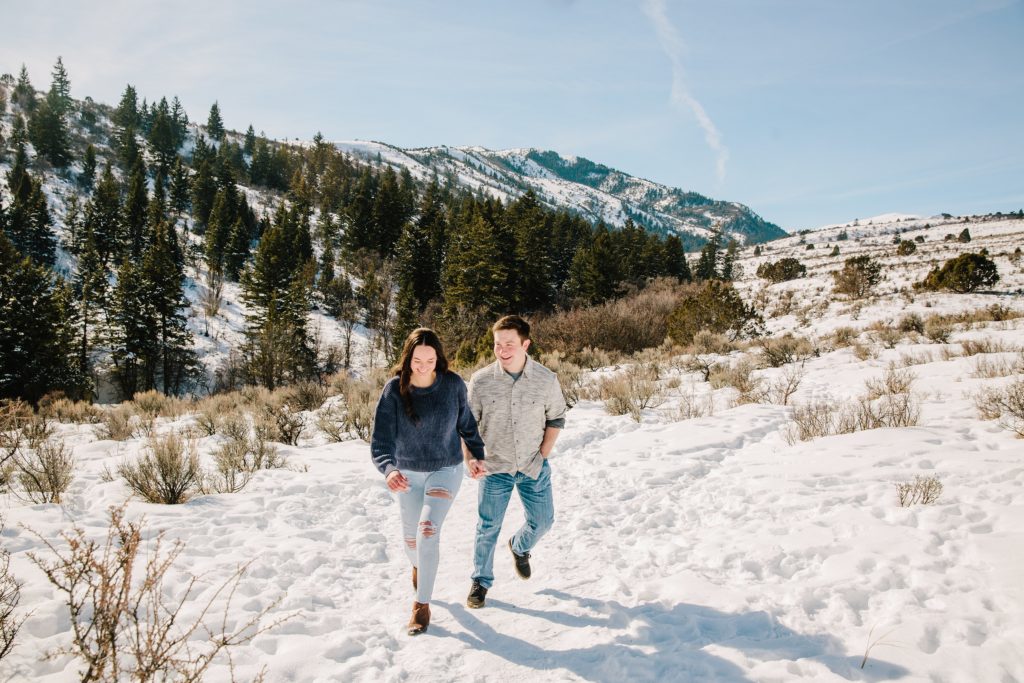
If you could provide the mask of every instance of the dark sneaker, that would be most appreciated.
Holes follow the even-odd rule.
[[[467,606],[474,609],[484,607],[486,595],[488,589],[484,587],[477,581],[473,581],[470,593],[467,598]]]
[[[531,569],[529,561],[530,557],[530,553],[519,554],[514,551],[512,544],[512,540],[510,537],[508,544],[508,546],[514,558],[515,570],[518,576],[525,580],[530,578],[531,574]]]

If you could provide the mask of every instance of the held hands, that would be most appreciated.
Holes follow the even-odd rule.
[[[466,467],[471,478],[475,479],[479,479],[486,474],[485,466],[483,461],[471,457],[466,459],[465,460]]]
[[[386,483],[389,489],[393,492],[404,492],[409,490],[409,483],[407,478],[398,470],[394,470],[386,477]]]

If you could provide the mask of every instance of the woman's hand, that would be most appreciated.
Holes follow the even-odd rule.
[[[486,469],[484,463],[484,461],[473,458],[468,458],[465,462],[470,477],[474,479],[479,479],[486,474]]]
[[[409,490],[409,483],[407,478],[398,470],[394,470],[386,477],[386,483],[389,489],[393,492],[404,492]]]

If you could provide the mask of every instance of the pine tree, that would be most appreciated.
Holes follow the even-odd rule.
[[[730,239],[727,245],[726,252],[722,260],[721,273],[721,279],[724,281],[733,281],[738,274],[734,272],[738,249],[738,244],[734,239]]]
[[[95,248],[102,264],[106,266],[119,260],[124,244],[123,219],[119,185],[108,162],[105,167],[99,183],[85,209],[85,230],[93,236]]]
[[[248,227],[241,217],[237,217],[231,228],[224,256],[224,272],[227,278],[232,281],[238,281],[249,257],[250,251],[251,235]]]
[[[246,155],[250,156],[251,159],[255,153],[256,145],[256,139],[255,132],[252,125],[250,124],[247,129],[244,139],[244,144],[243,149]]]
[[[140,259],[150,239],[147,233],[147,209],[149,201],[146,178],[146,171],[141,159],[133,169],[124,200],[122,224],[127,242],[128,255],[137,263]]]
[[[503,264],[499,248],[494,239],[493,229],[481,214],[477,213],[470,218],[463,228],[452,237],[442,279],[444,304],[443,311],[449,317],[455,317],[460,307],[469,310],[481,309],[493,315],[503,311],[509,304],[504,290],[508,274]]]
[[[152,366],[147,369],[147,388],[160,388],[166,394],[178,395],[189,387],[198,374],[198,362],[192,347],[193,341],[187,326],[188,320],[184,312],[189,307],[183,291],[184,274],[181,266],[177,242],[172,229],[165,223],[161,223],[155,230],[152,243],[142,261],[142,273],[143,283],[153,314],[153,326],[150,330],[154,337],[156,352]]]
[[[312,371],[314,359],[306,327],[306,313],[308,309],[308,293],[303,272],[304,263],[298,263],[292,250],[294,238],[289,227],[289,212],[282,206],[278,211],[272,225],[265,231],[256,251],[252,268],[243,274],[243,297],[250,308],[244,353],[250,379],[270,388],[308,376]]]
[[[685,250],[682,241],[678,235],[672,234],[665,239],[664,246],[666,254],[667,274],[678,279],[681,282],[692,282],[692,275],[685,254]]]
[[[31,113],[36,108],[36,95],[35,90],[30,81],[26,66],[22,64],[17,82],[12,94],[12,101],[19,105],[25,111]]]
[[[349,254],[355,254],[362,250],[374,250],[378,243],[375,237],[374,208],[375,182],[367,166],[361,176],[353,200],[347,208],[347,225],[344,236],[344,245]]]
[[[170,176],[170,191],[169,200],[170,206],[176,213],[182,213],[189,209],[190,203],[191,185],[189,177],[180,157],[176,157],[172,166]]]
[[[35,403],[48,392],[59,390],[73,398],[82,398],[88,390],[88,383],[84,375],[78,371],[71,345],[73,316],[68,307],[67,291],[48,270],[20,254],[0,231],[0,310],[5,311],[0,321],[0,398],[18,398]]]
[[[113,292],[109,318],[109,344],[111,348],[111,358],[115,366],[114,377],[123,399],[131,399],[135,393],[153,388],[147,381],[147,369],[153,365],[157,352],[152,335],[155,319],[153,304],[149,299],[140,266],[125,257],[117,272],[117,282]]]
[[[49,94],[41,100],[32,115],[29,124],[29,137],[39,154],[45,157],[54,167],[63,168],[69,164],[71,159],[69,135],[64,113],[62,111],[65,106],[52,87]]]
[[[371,223],[374,227],[376,235],[373,246],[380,255],[386,257],[393,255],[396,243],[401,235],[403,227],[410,217],[409,210],[399,185],[397,176],[391,167],[387,166],[381,174],[373,203]]]
[[[137,94],[135,88],[131,85],[127,85],[123,93],[118,106],[113,115],[113,121],[116,126],[121,129],[134,129],[138,128],[141,122],[139,112]]]
[[[222,141],[225,134],[225,130],[218,103],[215,101],[211,107],[209,114],[206,128],[208,134],[213,140]]]
[[[694,270],[694,278],[698,281],[704,281],[708,280],[719,279],[718,260],[718,256],[720,249],[721,231],[716,228],[707,242],[702,249],[698,261]]]
[[[51,104],[62,118],[71,112],[73,106],[73,102],[70,95],[70,81],[65,68],[62,62],[62,58],[59,55],[53,70],[50,94]]]
[[[79,182],[82,188],[87,191],[91,191],[95,185],[96,165],[97,162],[96,157],[95,148],[92,143],[89,143],[86,149],[83,161],[83,169],[82,173],[79,177]]]
[[[197,224],[205,231],[217,192],[217,184],[210,163],[204,159],[199,165],[195,174],[191,180],[191,193],[192,215]]]
[[[148,137],[148,141],[151,146],[153,153],[157,156],[159,168],[165,171],[169,170],[171,165],[176,157],[177,146],[175,127],[166,98],[162,98],[158,106]]]
[[[189,122],[188,117],[178,97],[174,96],[171,104],[170,115],[173,137],[173,145],[175,150],[179,149],[185,142],[187,138],[187,129]]]
[[[96,248],[95,240],[91,232],[87,232],[83,240],[83,245],[79,259],[77,277],[75,285],[78,327],[76,344],[79,370],[87,377],[90,369],[89,354],[94,338],[99,336],[98,329],[100,317],[107,308],[108,282],[106,269]]]
[[[512,308],[523,313],[549,309],[554,302],[555,290],[550,244],[551,224],[532,189],[510,205],[505,217],[506,222],[510,225],[514,243],[513,255],[515,260],[510,269],[514,271]]]

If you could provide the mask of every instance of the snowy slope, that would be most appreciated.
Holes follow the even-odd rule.
[[[706,239],[718,227],[743,244],[784,236],[784,232],[776,226],[764,222],[743,205],[715,200],[661,185],[574,157],[563,157],[553,152],[542,152],[534,149],[490,150],[480,147],[439,147],[402,149],[380,142],[346,141],[334,143],[338,149],[371,163],[384,163],[409,170],[415,178],[453,178],[458,185],[487,193],[506,202],[532,189],[547,206],[578,212],[593,221],[602,220],[612,226],[622,226],[628,218],[652,231],[683,235],[690,245]],[[575,179],[577,164],[600,169],[599,177]]]
[[[525,583],[515,577],[509,555],[498,550],[495,585],[483,610],[467,610],[477,483],[466,478],[446,525],[431,628],[422,638],[403,635],[413,596],[400,536],[397,506],[369,461],[369,445],[359,440],[334,445],[312,427],[297,447],[280,445],[290,467],[263,472],[241,493],[203,496],[183,506],[164,507],[132,501],[127,513],[186,545],[165,591],[177,596],[191,574],[202,575],[206,592],[241,563],[251,562],[229,614],[238,623],[280,598],[269,617],[294,617],[236,652],[237,671],[243,680],[265,665],[269,681],[722,681],[737,682],[888,680],[947,683],[1024,680],[1024,441],[976,415],[973,394],[1023,377],[1024,318],[957,326],[947,344],[907,337],[889,349],[874,339],[870,324],[909,314],[974,310],[997,303],[1022,313],[1023,269],[999,255],[1002,280],[991,294],[905,296],[908,273],[890,268],[879,294],[854,313],[849,302],[833,302],[816,314],[784,314],[768,321],[775,332],[791,331],[821,340],[839,324],[855,328],[858,341],[873,352],[862,358],[851,347],[827,350],[808,360],[794,402],[850,399],[893,364],[912,370],[922,412],[917,426],[863,431],[790,444],[791,405],[735,404],[735,389],[715,389],[671,360],[662,364],[663,405],[645,410],[640,423],[607,414],[599,401],[583,400],[572,409],[552,462],[557,511],[555,527],[534,552],[534,577]],[[87,425],[60,428],[79,462],[66,505],[27,505],[7,496],[3,538],[30,614],[15,652],[0,664],[2,678],[49,683],[76,680],[76,664],[65,656],[44,662],[41,653],[67,643],[69,623],[59,598],[27,556],[46,552],[32,530],[53,541],[74,522],[95,539],[104,535],[107,508],[128,498],[124,483],[104,480],[103,471],[143,451],[143,441],[100,441]],[[739,285],[751,293],[796,288],[798,305],[824,295],[832,262],[822,257],[807,279],[770,287],[750,276]],[[1020,240],[1022,221],[971,222],[972,245],[1000,255]],[[937,504],[899,507],[895,484],[935,476],[945,488]],[[845,256],[857,248],[879,256],[894,249],[888,232],[903,223],[875,227],[842,243]],[[693,397],[713,405],[711,415],[681,421],[680,405]],[[982,360],[1018,368],[1007,376],[986,377],[978,371]],[[930,236],[918,270],[951,246]],[[998,352],[960,356],[967,340],[988,340]],[[807,250],[797,237],[772,247],[770,258]],[[521,522],[520,503],[512,500],[502,540]],[[223,438],[215,435],[197,442],[207,460]],[[160,422],[160,431],[187,429],[194,417]],[[207,680],[229,680],[222,661]],[[759,260],[748,254],[741,265],[750,274]],[[953,223],[919,229],[958,232]],[[764,369],[758,375],[770,381],[783,369]],[[743,351],[720,360],[735,364]],[[828,234],[803,237],[828,243]],[[194,619],[198,601],[183,616]],[[604,377],[621,366],[595,371]]]

